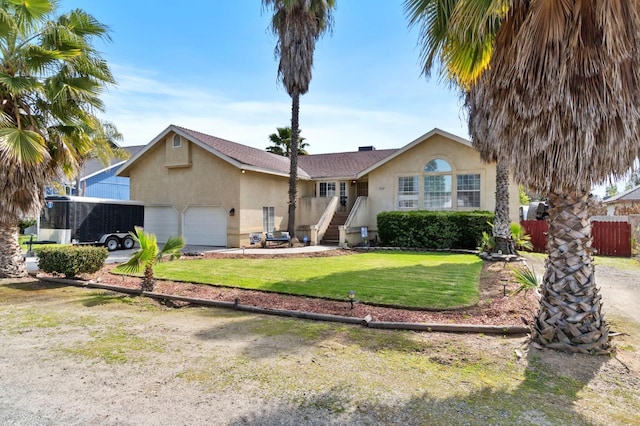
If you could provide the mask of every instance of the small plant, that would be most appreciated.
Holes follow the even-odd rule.
[[[524,266],[515,268],[512,269],[514,277],[519,286],[513,295],[516,295],[523,291],[524,291],[525,297],[529,290],[534,290],[538,288],[540,284],[538,277],[536,275],[534,270],[525,264]]]
[[[494,237],[487,232],[482,230],[482,234],[479,249],[484,252],[489,253],[493,252],[495,248],[495,241]]]
[[[533,250],[533,245],[531,242],[531,237],[525,232],[525,228],[519,223],[512,222],[510,225],[511,236],[515,245],[516,249],[529,251]]]
[[[161,250],[159,250],[155,234],[145,232],[142,228],[136,227],[134,232],[130,232],[133,239],[139,243],[140,249],[134,253],[128,261],[120,266],[120,269],[126,273],[137,273],[144,268],[144,274],[141,285],[141,291],[153,291],[155,282],[153,269],[155,264],[166,258],[173,260],[179,257],[181,253],[181,249],[185,246],[185,240],[181,237],[170,237]]]

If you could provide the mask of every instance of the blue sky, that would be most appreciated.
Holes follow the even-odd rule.
[[[171,123],[262,149],[269,145],[268,136],[279,127],[290,125],[290,97],[277,81],[277,61],[274,56],[275,37],[269,30],[270,12],[262,9],[261,0],[194,0],[180,4],[141,0],[60,0],[59,12],[82,8],[110,27],[112,43],[95,42],[110,65],[119,83],[104,95],[107,110],[104,118],[114,123],[124,136],[123,146],[146,144]],[[429,80],[420,75],[418,29],[408,30],[402,0],[338,0],[333,33],[325,36],[316,46],[313,75],[308,93],[301,98],[300,126],[313,154],[357,150],[358,146],[372,145],[379,149],[401,147],[436,127],[468,139],[466,120],[456,91],[452,90],[435,75]]]

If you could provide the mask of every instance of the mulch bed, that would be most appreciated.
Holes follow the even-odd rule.
[[[357,302],[351,310],[349,301],[336,301],[317,298],[285,295],[273,293],[215,286],[160,280],[156,280],[154,292],[171,295],[218,301],[233,302],[238,300],[240,304],[265,308],[298,311],[363,318],[369,315],[375,321],[451,324],[465,324],[515,326],[523,326],[523,318],[530,320],[537,308],[537,300],[532,291],[527,294],[512,295],[518,287],[511,275],[512,266],[501,262],[485,262],[481,273],[480,301],[476,306],[454,310],[438,311],[410,310],[373,306]],[[97,273],[83,275],[81,279],[117,286],[136,289],[140,288],[140,278],[115,275],[109,271],[118,265],[110,264]],[[294,257],[318,257],[358,255],[354,252],[341,250],[303,254],[271,255],[253,255],[210,253],[199,256],[183,257],[184,261],[200,258],[261,258]],[[180,308],[185,304],[177,302],[169,305]],[[505,282],[507,295],[503,296]]]

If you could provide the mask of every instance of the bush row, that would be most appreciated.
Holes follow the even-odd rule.
[[[464,212],[445,212],[423,211],[395,212],[382,212],[377,215],[378,235],[381,241],[381,245],[400,247],[415,247],[429,249],[477,249],[483,230],[491,234],[491,228],[489,224],[494,222],[494,213],[484,211]]]
[[[64,274],[65,277],[70,278],[76,277],[79,274],[96,272],[102,268],[108,256],[108,251],[105,247],[83,246],[60,246],[46,247],[47,246],[36,249],[39,260],[39,267],[43,272]]]

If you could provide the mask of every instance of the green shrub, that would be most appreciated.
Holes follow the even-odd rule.
[[[36,249],[39,260],[38,264],[40,269],[44,272],[49,273],[59,273],[68,278],[76,277],[79,274],[96,272],[102,268],[108,256],[108,252],[105,247],[83,246],[59,246],[55,247],[44,247]]]
[[[482,236],[482,232],[491,232],[488,223],[493,221],[494,217],[493,213],[480,211],[470,212],[446,212],[424,211],[411,211],[409,212],[383,212],[377,215],[378,233],[382,245],[396,247],[411,247],[431,249],[475,249]]]

